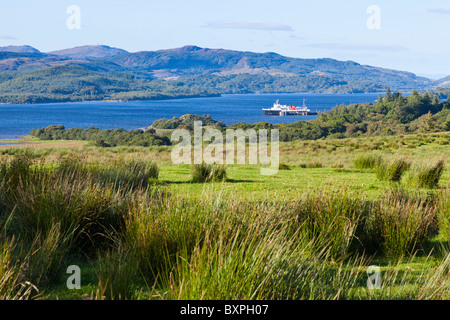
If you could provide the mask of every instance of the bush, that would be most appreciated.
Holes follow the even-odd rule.
[[[95,145],[93,146],[101,147],[103,148],[110,147],[110,146],[105,140],[101,139],[96,139],[93,144]]]
[[[193,165],[191,169],[192,177],[192,182],[200,183],[216,181],[226,181],[226,167],[222,165],[209,165],[205,163],[200,164],[202,165]]]

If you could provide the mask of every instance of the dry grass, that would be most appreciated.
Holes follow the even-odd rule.
[[[12,149],[21,148],[28,148],[32,149],[49,148],[76,149],[81,148],[86,145],[88,144],[88,142],[78,141],[68,141],[66,142],[52,142],[48,143],[42,142],[33,142],[33,144],[27,144],[5,145],[0,145],[0,149],[7,149],[14,148]]]

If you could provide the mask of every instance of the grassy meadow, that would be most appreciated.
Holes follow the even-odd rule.
[[[139,147],[123,146],[104,148],[82,141],[44,141],[28,137],[20,141],[28,144],[0,147],[0,299],[216,299],[450,299],[450,132],[439,133],[280,142],[280,171],[275,176],[261,176],[259,166],[229,165],[208,182],[200,182],[206,168],[172,164],[169,146]],[[77,265],[81,272],[81,289],[67,289],[67,267]],[[374,265],[381,269],[381,289],[369,289],[367,268]]]

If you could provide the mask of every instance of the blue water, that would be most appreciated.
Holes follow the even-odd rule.
[[[21,143],[17,142],[19,143],[0,143],[0,146],[11,145],[28,145],[33,143]]]
[[[263,121],[273,123],[290,123],[298,121],[315,119],[317,116],[272,117],[264,116],[261,108],[271,108],[274,102],[279,99],[281,104],[303,105],[303,99],[306,99],[306,105],[313,111],[325,111],[342,104],[373,102],[377,99],[378,94],[349,94],[345,95],[323,94],[270,94],[256,95],[247,94],[243,95],[223,95],[222,97],[153,101],[123,102],[90,102],[76,103],[28,104],[0,105],[0,139],[15,138],[27,135],[32,128],[41,128],[54,124],[61,124],[68,128],[75,127],[86,128],[93,126],[103,129],[118,128],[129,130],[147,127],[152,124],[154,120],[164,118],[168,119],[186,114],[210,114],[214,120],[222,121],[228,125],[240,122],[255,123]]]

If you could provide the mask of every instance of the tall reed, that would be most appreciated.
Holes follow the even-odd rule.
[[[443,188],[438,194],[437,217],[440,235],[450,244],[450,184],[447,184],[447,186]]]

